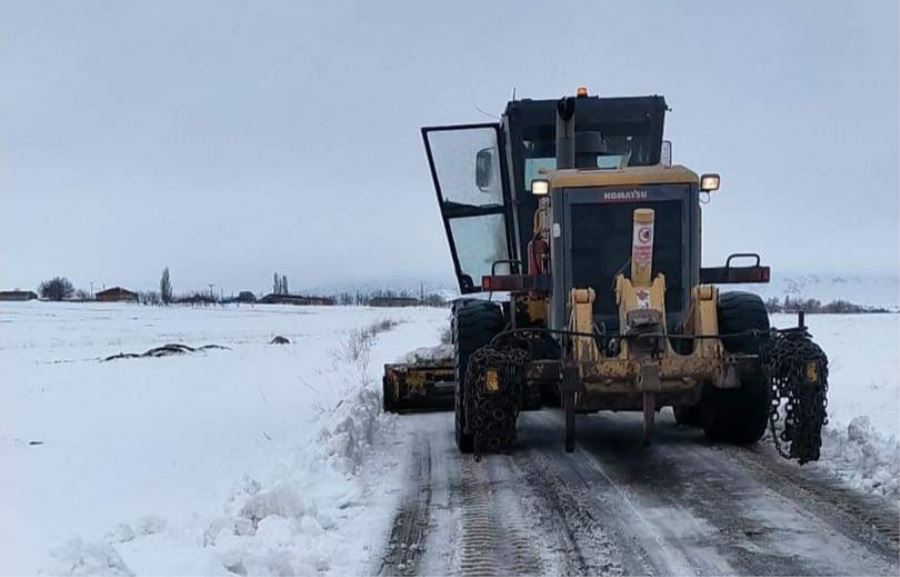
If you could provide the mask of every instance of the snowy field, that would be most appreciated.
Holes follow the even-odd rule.
[[[395,417],[380,413],[380,367],[416,347],[437,344],[448,319],[448,310],[291,307],[169,308],[108,304],[5,303],[0,304],[0,573],[185,575],[270,574],[358,574],[371,572],[380,554],[404,486],[407,458],[391,431],[402,431]],[[900,425],[900,315],[808,316],[812,333],[830,356],[830,424],[826,432],[822,463],[812,465],[837,474],[858,489],[897,498]],[[229,347],[170,357],[99,360],[121,352],[138,353],[169,342]],[[289,338],[291,345],[268,344],[276,334]],[[794,317],[775,316],[776,326],[792,325]]]
[[[8,303],[0,305],[0,572],[4,574],[201,574],[364,573],[370,554],[379,554],[385,524],[389,523],[396,498],[381,492],[383,486],[402,486],[401,468],[391,466],[390,444],[374,443],[393,422],[380,414],[380,366],[417,343],[437,343],[447,317],[447,310],[290,307],[266,306],[221,309],[147,307],[111,304]],[[176,357],[97,360],[121,352],[140,352],[172,341],[192,345],[219,344],[230,348]],[[360,330],[384,319],[400,321],[396,327],[370,340],[358,337]],[[276,334],[292,340],[290,345],[268,345]],[[364,453],[385,451],[360,468]]]

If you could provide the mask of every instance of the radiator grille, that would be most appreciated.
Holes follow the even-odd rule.
[[[684,299],[682,269],[687,263],[683,262],[681,201],[672,200],[638,203],[571,204],[571,237],[573,286],[580,288],[591,286],[596,292],[597,297],[594,306],[594,314],[607,320],[607,326],[618,313],[613,285],[615,275],[620,272],[630,277],[630,263],[633,223],[633,211],[638,208],[651,208],[655,210],[653,261],[652,275],[662,272],[666,278],[666,308],[668,312],[682,311]]]

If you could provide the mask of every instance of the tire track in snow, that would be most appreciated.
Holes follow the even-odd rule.
[[[813,478],[796,469],[792,464],[776,460],[774,454],[762,448],[723,447],[727,456],[765,479],[768,485],[783,494],[789,494],[800,503],[827,503],[847,536],[857,536],[862,532],[895,554],[900,546],[900,511],[897,504],[875,496],[859,493],[842,486],[834,480],[817,475]],[[797,499],[800,494],[804,499]]]
[[[531,427],[533,437],[527,440],[539,451],[545,469],[560,477],[560,485],[569,491],[582,486],[587,489],[577,494],[575,507],[581,507],[583,515],[588,514],[600,520],[602,530],[615,543],[611,549],[619,551],[618,558],[626,574],[639,574],[718,575],[735,573],[728,563],[708,547],[697,547],[696,536],[713,532],[708,526],[681,511],[672,511],[659,506],[646,506],[630,486],[608,472],[606,466],[580,443],[576,445],[576,453],[568,454],[564,453],[560,442],[545,447],[547,438],[560,438],[560,415],[553,412],[528,413],[523,427]],[[579,417],[580,434],[586,428],[583,423],[586,417]],[[639,441],[629,444],[636,446]]]
[[[543,564],[539,553],[533,549],[534,542],[522,516],[518,496],[511,491],[513,485],[504,473],[510,473],[510,468],[497,461],[505,456],[486,456],[480,463],[471,458],[460,459],[461,476],[459,489],[462,511],[459,523],[459,554],[455,574],[470,576],[497,575],[534,575],[543,573]]]
[[[752,574],[895,574],[897,567],[897,547],[872,545],[865,534],[866,515],[856,518],[840,495],[818,487],[817,475],[767,461],[766,452],[703,444],[699,433],[662,419],[654,447],[640,448],[640,423],[629,416],[608,415],[580,417],[580,440],[575,454],[563,453],[557,412],[523,413],[519,441],[508,455],[488,455],[479,462],[457,452],[452,440],[452,420],[431,416],[410,417],[413,485],[395,520],[392,543],[407,543],[407,550],[389,548],[382,574],[406,575],[435,573],[473,575],[518,574],[685,575]],[[836,498],[847,520],[832,512]]]
[[[684,519],[697,519],[715,531],[715,537],[694,542],[691,549],[711,549],[740,574],[768,575],[781,573],[818,575],[841,574],[895,574],[897,569],[897,548],[880,547],[864,537],[860,518],[837,518],[832,507],[856,496],[846,493],[839,499],[827,498],[825,479],[806,478],[805,483],[823,490],[823,494],[806,492],[787,480],[772,474],[772,470],[791,463],[782,463],[777,456],[759,462],[765,474],[730,456],[748,450],[728,445],[706,445],[694,438],[685,443],[669,436],[681,437],[685,431],[671,428],[656,452],[643,458],[634,452],[634,463],[619,450],[613,450],[604,461],[611,475],[627,486],[645,503],[658,499],[664,505],[680,511]],[[806,475],[795,467],[792,476],[799,480]],[[594,450],[591,458],[598,461],[603,457]],[[678,541],[692,541],[678,536]]]
[[[858,534],[845,531],[826,513],[831,503],[820,496],[798,493],[773,476],[764,476],[727,456],[738,449],[703,445],[696,431],[665,425],[659,428],[655,445],[643,451],[638,445],[640,422],[621,416],[585,417],[575,458],[554,457],[545,451],[561,471],[568,467],[596,487],[595,495],[612,500],[613,510],[606,518],[616,534],[623,535],[646,553],[653,569],[627,568],[630,573],[645,572],[691,574],[878,574],[896,572],[896,551],[875,548]],[[543,438],[560,427],[552,413],[530,415],[525,426],[533,426]],[[603,497],[605,483],[615,492]]]
[[[432,487],[432,458],[430,442],[425,435],[416,435],[413,445],[413,458],[410,477],[412,481],[410,493],[404,498],[394,518],[389,542],[383,555],[379,575],[391,575],[410,576],[419,574],[420,564],[426,549],[426,540],[431,519]]]
[[[525,480],[529,490],[535,497],[535,513],[541,521],[540,525],[546,529],[542,537],[559,557],[559,573],[570,575],[624,575],[624,569],[619,560],[621,553],[608,536],[599,519],[598,511],[586,505],[590,500],[587,494],[589,487],[586,483],[571,485],[567,484],[544,455],[526,452],[514,456],[514,465],[519,471],[521,478]]]

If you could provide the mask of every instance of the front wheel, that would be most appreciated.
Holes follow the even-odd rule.
[[[700,420],[707,437],[713,440],[739,444],[752,444],[759,440],[765,432],[771,408],[769,384],[764,372],[760,369],[740,375],[740,388],[734,389],[709,388],[698,407]],[[721,338],[726,352],[759,355],[761,339],[766,338],[770,327],[767,311],[761,297],[751,293],[734,291],[722,293],[719,300],[718,313],[719,334],[724,335],[741,335]]]
[[[677,406],[673,407],[673,411],[676,423],[683,426],[693,427],[697,427],[701,426],[701,422],[699,408],[696,404],[693,406]]]
[[[757,442],[764,434],[769,421],[770,399],[767,379],[761,374],[742,375],[740,389],[710,389],[700,408],[700,414],[705,435],[712,440],[738,444],[751,444]]]
[[[472,453],[474,449],[474,433],[467,432],[466,411],[466,375],[471,355],[478,349],[488,344],[494,336],[503,330],[505,323],[501,309],[496,303],[474,299],[466,299],[454,302],[452,325],[452,338],[454,346],[454,357],[456,377],[455,392],[455,438],[458,449],[463,453]]]

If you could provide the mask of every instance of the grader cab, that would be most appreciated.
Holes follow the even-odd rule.
[[[429,365],[386,365],[383,400],[388,411],[454,409],[457,446],[463,452],[501,451],[515,439],[518,412],[554,405],[563,408],[566,451],[575,449],[575,414],[609,410],[643,412],[645,445],[651,441],[656,412],[671,405],[680,424],[702,427],[710,438],[734,443],[754,443],[770,428],[782,454],[804,461],[817,459],[825,413],[827,360],[803,326],[783,332],[771,329],[763,300],[748,292],[720,292],[715,284],[768,282],[770,272],[753,252],[731,255],[723,267],[701,267],[701,202],[720,187],[718,174],[701,175],[671,162],[671,144],[662,139],[666,106],[663,97],[597,98],[580,89],[578,98],[510,101],[499,123],[422,128],[422,134],[461,293],[488,295],[484,298],[462,298],[454,303],[452,318],[453,356]]]

